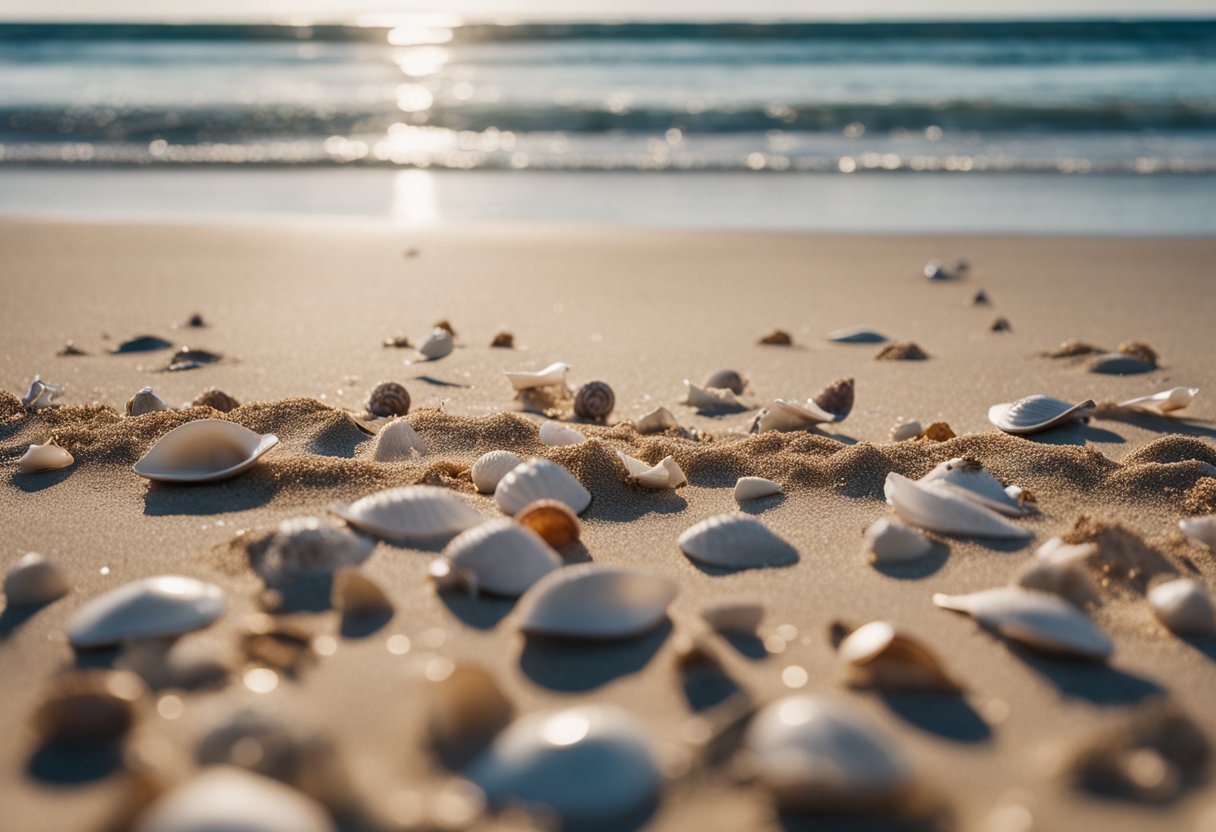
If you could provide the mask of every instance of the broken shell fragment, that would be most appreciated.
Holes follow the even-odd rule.
[[[1189,538],[1204,545],[1216,552],[1216,515],[1208,515],[1199,517],[1183,519],[1178,522],[1178,528]]]
[[[360,572],[353,566],[344,566],[335,571],[331,594],[331,606],[341,614],[354,617],[367,617],[384,615],[393,611],[393,604],[382,588],[374,581]]]
[[[947,422],[934,422],[925,427],[922,432],[920,437],[928,441],[937,442],[943,442],[956,437],[956,434]]]
[[[671,428],[678,427],[678,422],[672,413],[665,408],[659,407],[637,420],[635,427],[639,434],[649,434],[663,432]]]
[[[470,472],[473,484],[480,493],[493,493],[501,479],[510,471],[517,466],[523,463],[523,459],[509,451],[497,450],[481,455],[473,465]]]
[[[59,398],[63,392],[62,388],[42,381],[37,375],[32,382],[27,392],[21,399],[24,408],[33,411],[60,406]]]
[[[364,497],[349,504],[335,502],[330,505],[330,510],[360,530],[394,541],[410,541],[434,539],[454,535],[481,523],[482,517],[463,499],[447,489],[424,485],[412,485],[384,490]]]
[[[913,420],[896,424],[890,431],[890,437],[892,441],[899,442],[917,439],[922,435],[923,429],[921,422]]]
[[[518,597],[546,575],[562,567],[562,560],[536,532],[508,518],[499,518],[465,531],[450,542],[443,552],[449,570],[432,568],[431,573],[441,584],[461,583],[472,593],[484,592],[504,597]]]
[[[611,386],[601,381],[593,381],[582,385],[576,393],[573,406],[575,415],[581,418],[597,421],[604,421],[611,413],[615,404],[615,396]]]
[[[139,677],[127,671],[102,669],[90,669],[66,672],[52,681],[50,690],[37,707],[32,720],[36,732],[43,743],[59,745],[78,745],[109,742],[124,736],[134,726],[147,695],[147,688]]]
[[[760,412],[752,426],[751,433],[763,433],[770,430],[775,430],[784,432],[796,430],[807,430],[819,424],[836,422],[843,418],[828,412],[812,401],[808,401],[804,404],[778,399]]]
[[[729,410],[742,409],[742,405],[731,390],[726,388],[702,388],[694,385],[686,379],[687,393],[684,403],[700,411]]]
[[[575,445],[586,441],[586,437],[581,432],[553,420],[547,420],[539,427],[539,436],[542,442],[548,446],[557,447]]]
[[[399,416],[381,427],[374,442],[373,457],[377,462],[392,462],[409,460],[427,453],[426,443],[407,420]]]
[[[726,389],[737,395],[741,395],[748,382],[738,371],[731,369],[720,369],[710,374],[703,383],[703,388]]]
[[[1044,652],[1094,660],[1105,660],[1113,654],[1114,646],[1108,637],[1079,609],[1056,595],[1015,587],[1002,587],[961,595],[934,594],[933,603],[939,607],[971,615],[982,625],[992,629],[1005,637]]]
[[[1200,392],[1198,388],[1177,387],[1151,395],[1130,399],[1120,403],[1121,407],[1153,408],[1163,413],[1168,413],[1186,408]]]
[[[519,371],[506,371],[504,374],[515,390],[520,391],[550,386],[565,386],[567,374],[571,366],[563,362],[556,362],[537,372]]]
[[[887,475],[884,490],[887,500],[899,518],[907,523],[929,531],[966,536],[1019,539],[1026,540],[1034,536],[1030,531],[1013,525],[998,514],[982,505],[944,490],[910,480],[895,472]]]
[[[166,575],[142,579],[126,584],[93,599],[77,610],[68,623],[67,634],[71,646],[79,648],[102,647],[130,639],[175,636],[207,626],[219,617],[226,605],[224,593],[218,586],[187,577]]]
[[[873,329],[862,326],[856,326],[833,331],[827,336],[827,340],[837,343],[868,344],[884,343],[889,340],[885,335]]]
[[[1209,635],[1216,631],[1216,609],[1207,591],[1195,580],[1187,578],[1177,578],[1152,586],[1147,595],[1149,603],[1158,619],[1171,631],[1180,635]]]
[[[333,574],[344,566],[357,565],[365,561],[375,548],[375,542],[344,527],[335,526],[315,517],[298,517],[282,521],[275,532],[268,540],[264,552],[256,565],[258,572],[269,585]]]
[[[674,489],[687,484],[687,479],[683,471],[672,456],[667,456],[658,463],[652,466],[645,462],[630,456],[620,451],[616,451],[616,455],[622,462],[631,481],[645,488],[652,489]]]
[[[132,832],[236,832],[333,832],[335,827],[320,803],[299,791],[270,778],[235,767],[222,765],[207,767],[199,774],[159,798],[146,809],[135,822]]]
[[[501,478],[494,492],[495,502],[504,513],[514,516],[530,504],[543,499],[555,499],[565,504],[577,514],[581,514],[591,503],[591,494],[565,468],[549,460],[533,458],[514,468]]]
[[[580,535],[580,525],[577,517],[569,507],[557,500],[546,499],[537,501],[527,506],[515,516],[515,521],[537,533],[550,547],[558,548],[577,541]]]
[[[738,478],[733,493],[736,503],[742,505],[744,502],[783,493],[782,487],[779,483],[760,477],[746,476]]]
[[[233,422],[219,419],[203,419],[182,424],[162,436],[132,468],[135,473],[150,480],[174,483],[200,483],[223,480],[244,472],[255,465],[259,458],[276,445],[279,440],[275,434],[259,434]]]
[[[896,690],[956,691],[960,687],[946,670],[941,661],[931,650],[918,640],[900,633],[889,622],[875,621],[862,626],[847,635],[838,646],[838,656],[850,669],[850,682],[857,686]]]
[[[716,631],[721,633],[751,635],[755,633],[764,617],[765,609],[761,603],[732,601],[709,604],[702,608],[700,612],[702,618]]]
[[[168,405],[162,398],[155,393],[152,387],[144,386],[126,403],[126,415],[130,417],[138,416],[148,413],[169,410]]]
[[[970,500],[1007,516],[1018,517],[1031,513],[1026,507],[1007,493],[1004,486],[976,460],[968,458],[954,458],[940,464],[917,482],[921,484],[945,489],[949,493]]]
[[[928,554],[933,549],[933,543],[918,532],[891,518],[885,517],[877,520],[864,531],[866,549],[874,563],[903,563],[918,559]]]
[[[369,396],[368,405],[369,412],[378,417],[404,416],[409,412],[411,402],[409,393],[404,386],[396,382],[386,381],[377,385]]]
[[[1046,395],[1036,394],[1013,402],[994,405],[988,411],[989,421],[1001,430],[1014,435],[1025,435],[1049,429],[1064,424],[1089,418],[1095,408],[1094,401],[1088,400],[1075,405]]]
[[[423,339],[418,348],[418,352],[428,360],[438,360],[452,353],[454,349],[454,342],[452,334],[448,329],[437,326]]]
[[[798,554],[794,547],[773,532],[762,522],[750,516],[729,513],[712,516],[692,526],[680,535],[677,542],[681,551],[691,559],[712,566],[741,569],[785,566],[798,562]]]
[[[677,593],[676,584],[668,578],[633,570],[589,564],[579,564],[552,571],[533,586],[520,601],[520,629],[531,635],[586,639],[611,639],[632,637],[654,629],[664,620],[669,605]]]
[[[53,561],[38,553],[28,552],[6,574],[3,585],[4,595],[10,605],[43,605],[62,597],[71,591],[71,584],[59,566]]]
[[[41,445],[31,444],[27,450],[18,461],[17,467],[19,472],[25,474],[39,473],[62,469],[70,466],[74,463],[75,459],[67,450],[56,445],[53,440]]]

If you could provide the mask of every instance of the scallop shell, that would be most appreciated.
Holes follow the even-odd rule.
[[[67,450],[60,447],[51,440],[42,445],[31,444],[28,449],[18,461],[18,471],[24,474],[39,473],[62,469],[71,466],[75,461],[73,456]]]
[[[482,521],[482,517],[463,499],[447,489],[424,485],[412,485],[384,490],[364,497],[349,504],[331,503],[330,510],[354,526],[366,532],[394,541],[420,541],[450,536],[475,526]]]
[[[1108,637],[1079,609],[1056,595],[1015,587],[1002,587],[961,595],[934,594],[933,603],[939,607],[972,615],[981,625],[993,629],[1003,636],[1044,652],[1082,658],[1104,660],[1113,654],[1114,646]]]
[[[779,699],[760,710],[748,727],[745,742],[753,756],[760,781],[784,807],[796,809],[870,809],[879,804],[899,798],[913,786],[912,766],[888,737],[878,731],[862,714],[841,702],[822,696],[794,695]]]
[[[722,633],[749,634],[755,633],[764,617],[765,609],[761,603],[732,601],[706,605],[700,612],[701,616],[714,630]]]
[[[1216,610],[1210,597],[1201,584],[1189,578],[1176,578],[1156,585],[1150,589],[1147,596],[1154,613],[1163,624],[1173,632],[1182,635],[1209,635],[1216,631]]]
[[[783,493],[782,487],[779,483],[760,477],[746,476],[738,478],[733,492],[736,503],[742,505],[744,502]]]
[[[353,616],[370,616],[381,615],[392,612],[393,604],[382,588],[375,582],[358,571],[356,567],[347,565],[340,568],[335,572],[331,592],[331,606],[344,615]]]
[[[375,547],[375,542],[345,528],[332,525],[316,517],[299,517],[284,520],[269,539],[262,557],[257,565],[258,572],[269,584],[331,574],[344,566],[360,564],[370,556]]]
[[[1200,392],[1198,388],[1177,387],[1151,395],[1130,399],[1119,403],[1123,407],[1154,408],[1163,413],[1168,413],[1186,408]]]
[[[567,374],[571,366],[563,362],[556,362],[537,372],[517,371],[506,371],[504,374],[515,390],[520,391],[549,386],[565,386]]]
[[[36,376],[32,382],[27,392],[21,400],[24,407],[31,411],[35,411],[59,406],[58,398],[62,395],[63,389],[45,382]]]
[[[507,597],[518,597],[546,575],[562,567],[562,560],[536,532],[508,518],[500,518],[465,531],[450,542],[443,552],[450,569],[449,574],[472,591]]]
[[[911,421],[898,423],[891,429],[890,436],[892,441],[899,442],[917,439],[921,436],[924,428],[921,422],[913,420]]]
[[[1030,539],[1034,533],[1011,524],[995,512],[977,503],[947,491],[910,480],[892,471],[885,480],[884,491],[888,502],[903,522],[934,532],[967,536],[1018,539]]]
[[[368,410],[375,416],[382,417],[403,416],[407,414],[410,408],[411,398],[405,387],[397,382],[386,381],[378,384],[370,394],[368,402]]]
[[[126,415],[130,417],[138,416],[148,413],[169,410],[168,405],[162,398],[155,393],[152,387],[144,386],[126,403]]]
[[[590,505],[591,495],[566,469],[551,461],[537,458],[533,458],[514,468],[501,478],[494,492],[494,499],[500,510],[509,515],[515,515],[530,504],[542,499],[555,499],[565,504],[578,515]]]
[[[677,542],[682,552],[692,559],[713,566],[732,568],[772,567],[789,565],[798,561],[798,553],[791,545],[771,531],[760,520],[740,514],[718,514],[699,522],[683,532]]]
[[[33,725],[42,742],[59,745],[80,745],[109,742],[124,736],[136,723],[141,707],[146,704],[147,688],[143,681],[132,672],[104,669],[69,671],[54,680],[51,689],[40,702],[32,717]]]
[[[41,605],[49,603],[71,592],[71,584],[59,566],[53,561],[38,553],[31,552],[26,554],[9,570],[4,579],[3,588],[5,597],[10,605]]]
[[[637,420],[635,427],[639,434],[649,434],[663,432],[671,428],[678,427],[678,422],[672,413],[665,408],[659,407]]]
[[[808,401],[804,404],[778,399],[760,413],[755,422],[752,432],[761,433],[771,430],[784,431],[805,430],[822,423],[832,423],[841,419],[817,405],[812,401]]]
[[[236,832],[334,832],[335,827],[321,804],[299,791],[270,778],[230,766],[210,766],[190,780],[160,797],[141,814],[133,826],[133,832]]]
[[[740,409],[742,405],[731,390],[726,388],[701,388],[686,380],[687,394],[684,403],[698,410],[710,411],[724,409]]]
[[[1025,516],[1031,511],[1007,493],[1005,487],[977,461],[964,458],[954,458],[940,464],[917,482],[923,485],[945,488],[948,493],[963,497],[1002,514],[1013,517]]]
[[[539,435],[542,442],[547,445],[556,447],[574,445],[584,442],[586,438],[581,432],[553,420],[547,420],[540,426]]]
[[[404,418],[399,417],[387,423],[379,431],[374,442],[373,457],[378,462],[391,462],[407,460],[427,453],[427,447],[425,442]]]
[[[1200,517],[1189,518],[1178,521],[1178,527],[1188,538],[1205,545],[1216,552],[1216,515],[1208,515]]]
[[[515,521],[537,533],[546,543],[555,548],[561,547],[577,541],[581,533],[578,518],[565,504],[555,500],[540,500],[527,506],[515,516]]]
[[[837,343],[852,343],[869,344],[884,343],[889,340],[887,336],[870,328],[862,326],[856,326],[833,331],[826,337],[829,341]]]
[[[274,434],[259,434],[233,422],[217,419],[203,419],[182,424],[162,436],[133,467],[135,473],[150,480],[175,483],[199,483],[222,480],[243,473],[254,465],[260,457],[276,445],[279,440]]]
[[[865,530],[866,549],[874,563],[903,563],[921,558],[932,550],[933,543],[918,532],[891,518],[884,517],[877,520]]]
[[[721,369],[710,374],[703,383],[702,388],[727,389],[737,395],[741,395],[747,384],[746,379],[738,372],[732,369]]]
[[[228,394],[216,388],[211,388],[198,395],[192,402],[192,406],[207,406],[224,413],[230,412],[240,406],[240,402]]]
[[[1139,374],[1156,370],[1156,365],[1133,355],[1116,352],[1098,355],[1089,362],[1088,371],[1095,373],[1121,375]]]
[[[989,421],[1003,431],[1017,435],[1030,434],[1070,422],[1087,418],[1095,408],[1094,402],[1090,400],[1074,405],[1049,396],[1038,394],[1020,399],[1016,402],[999,404],[991,407],[988,414]]]
[[[576,394],[574,402],[574,413],[581,418],[599,421],[605,420],[611,413],[615,404],[615,395],[610,386],[601,381],[592,381],[581,386]]]
[[[487,453],[478,458],[471,468],[471,477],[474,485],[480,493],[493,493],[499,482],[510,470],[523,463],[523,459],[510,451],[496,450]]]
[[[838,646],[838,656],[851,670],[851,684],[893,690],[916,690],[957,691],[959,687],[935,653],[918,640],[899,632],[888,622],[874,621],[858,628],[845,637]]]
[[[687,478],[672,456],[668,456],[653,466],[643,461],[627,455],[620,451],[615,452],[623,464],[631,481],[645,488],[652,489],[675,489],[688,483]]]
[[[121,586],[91,600],[75,612],[68,624],[67,635],[72,646],[79,648],[92,648],[110,645],[129,639],[174,636],[205,627],[217,619],[223,611],[226,603],[223,591],[217,586],[187,577],[166,575],[142,579]]]
[[[612,705],[586,705],[555,712],[531,714],[513,722],[497,736],[483,754],[464,772],[484,793],[488,804],[497,807],[506,804],[538,804],[546,807],[559,817],[563,826],[598,825],[637,813],[657,800],[664,781],[659,762],[642,724],[632,714]]]
[[[520,629],[533,635],[589,639],[610,639],[636,636],[655,628],[665,619],[668,606],[677,594],[677,585],[670,579],[639,571],[589,564],[580,564],[553,571],[533,586],[520,601]]]
[[[441,327],[436,327],[423,339],[418,348],[418,352],[428,360],[438,360],[452,353],[454,349],[454,341],[451,332]]]

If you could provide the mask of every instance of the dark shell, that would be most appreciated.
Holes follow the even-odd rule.
[[[433,328],[442,329],[444,330],[454,337],[456,333],[451,323],[447,319],[443,319],[434,324]]]
[[[379,417],[400,416],[406,415],[409,411],[411,400],[408,392],[404,386],[395,382],[381,382],[371,393],[368,403],[368,408],[371,413]]]
[[[385,348],[410,348],[412,345],[407,336],[394,336],[385,339],[382,343]]]
[[[89,354],[77,347],[73,340],[67,340],[63,348],[56,354],[61,357],[78,356],[83,356]]]
[[[702,386],[707,388],[728,389],[737,395],[742,394],[746,384],[745,379],[737,371],[729,369],[721,369],[708,376]]]
[[[998,317],[992,324],[990,328],[992,332],[1009,332],[1013,329],[1010,323],[1005,317]]]
[[[515,520],[534,531],[552,547],[559,548],[577,540],[580,535],[580,526],[576,515],[563,503],[557,500],[545,499],[531,503],[516,515]]]
[[[979,290],[973,297],[971,301],[972,305],[990,305],[990,300],[987,294],[984,290]]]
[[[203,316],[199,313],[195,313],[187,320],[187,326],[194,328],[199,328],[204,327],[207,325]]]
[[[121,343],[113,350],[113,354],[120,354],[161,350],[172,346],[172,342],[156,336],[144,335],[130,339]]]
[[[514,340],[513,335],[509,332],[504,331],[495,335],[490,346],[496,348],[505,348],[509,349],[514,347]]]
[[[929,356],[918,345],[912,342],[900,342],[886,345],[875,356],[877,360],[926,360]]]
[[[790,346],[793,342],[790,334],[782,330],[778,329],[760,339],[758,343],[764,345]]]
[[[1142,361],[1155,367],[1158,361],[1158,356],[1154,349],[1142,342],[1134,341],[1120,343],[1117,350],[1120,353],[1138,358]]]
[[[224,413],[228,413],[240,406],[239,401],[222,391],[212,387],[202,393],[192,401],[192,406],[207,406]]]
[[[183,371],[196,369],[222,360],[222,355],[204,350],[182,347],[172,357],[167,367],[168,371]]]
[[[835,381],[819,393],[813,400],[816,405],[840,419],[844,418],[850,413],[854,403],[855,386],[853,378],[842,378]]]
[[[139,708],[147,693],[145,684],[137,675],[126,671],[102,670],[72,671],[54,680],[52,689],[39,705],[33,717],[33,724],[40,738],[47,744],[81,744],[109,742],[125,735],[136,722]]]
[[[611,388],[606,383],[599,381],[594,381],[586,383],[578,390],[574,403],[574,410],[576,415],[583,419],[601,420],[606,419],[613,409],[615,402],[615,397]]]

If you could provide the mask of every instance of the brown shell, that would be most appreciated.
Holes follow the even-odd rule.
[[[563,503],[557,500],[545,499],[531,503],[515,516],[516,521],[534,531],[552,547],[558,548],[578,540],[580,533],[580,526],[576,515]]]
[[[514,347],[514,339],[512,333],[506,331],[502,331],[495,335],[490,345],[495,348],[503,348],[510,349]]]
[[[855,386],[853,378],[840,378],[822,390],[813,400],[815,404],[828,412],[842,419],[850,413],[854,403]]]
[[[1067,358],[1103,352],[1102,348],[1074,339],[1063,342],[1059,347],[1045,353],[1046,357],[1057,358]]]
[[[408,413],[410,406],[410,396],[405,387],[395,382],[382,382],[373,389],[368,402],[368,409],[373,415],[381,417],[402,416]]]
[[[971,301],[972,305],[990,305],[990,298],[984,290],[979,290],[973,297]]]
[[[742,394],[746,385],[746,381],[738,371],[730,369],[723,369],[715,372],[706,378],[702,386],[706,388],[728,389],[737,395]]]
[[[137,675],[127,671],[103,670],[83,670],[70,672],[54,680],[52,688],[34,712],[33,725],[40,738],[48,744],[77,744],[100,743],[116,740],[126,734],[135,723],[147,691],[145,684]]]
[[[878,360],[924,360],[929,358],[928,354],[916,344],[912,342],[897,342],[885,346],[874,356]]]
[[[193,402],[193,406],[207,406],[224,413],[230,412],[240,406],[239,401],[219,389],[211,388],[198,395]]]
[[[613,409],[615,402],[615,396],[610,386],[600,381],[593,381],[585,384],[579,389],[575,397],[574,406],[575,414],[581,418],[601,421],[607,418]]]
[[[992,332],[1008,332],[1012,331],[1012,327],[1007,318],[1001,317],[997,317],[992,324],[990,328]]]
[[[1120,343],[1117,350],[1120,353],[1133,356],[1155,367],[1158,361],[1158,356],[1154,349],[1142,342],[1134,341]]]
[[[758,343],[764,345],[791,346],[793,342],[790,334],[782,330],[778,329],[760,339]]]
[[[67,340],[64,346],[56,355],[63,357],[74,356],[83,356],[88,354],[88,353],[76,346],[73,340]]]
[[[926,427],[922,432],[921,437],[927,440],[937,442],[945,441],[956,437],[956,434],[946,422],[935,422]]]
[[[201,313],[194,313],[188,318],[186,326],[194,328],[199,328],[207,326],[206,322]]]
[[[433,326],[433,328],[443,329],[451,335],[455,337],[456,333],[451,323],[446,318],[437,322]]]

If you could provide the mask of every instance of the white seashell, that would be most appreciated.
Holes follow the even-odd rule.
[[[1007,493],[1005,487],[977,461],[961,458],[954,458],[936,466],[931,472],[919,480],[920,484],[936,487],[945,486],[951,494],[963,497],[1007,516],[1020,517],[1030,513],[1022,504]]]
[[[839,343],[858,343],[865,344],[884,343],[889,340],[887,336],[870,328],[861,326],[856,326],[833,331],[827,337],[828,341]]]
[[[408,460],[419,455],[425,455],[427,451],[426,443],[405,418],[399,417],[387,423],[379,431],[374,442],[373,458],[380,462],[390,462]]]
[[[919,438],[923,432],[923,426],[921,422],[913,420],[899,423],[892,428],[890,434],[891,440],[897,442],[912,440]]]
[[[512,452],[503,450],[495,450],[487,453],[478,458],[471,468],[471,478],[477,490],[481,493],[493,493],[501,479],[512,469],[523,463],[522,458]]]
[[[623,464],[631,480],[641,486],[650,489],[673,489],[685,485],[688,481],[682,470],[672,456],[668,456],[653,466],[616,450],[616,454]]]
[[[537,372],[515,371],[503,372],[516,391],[522,391],[541,387],[566,385],[566,376],[571,366],[563,362],[557,362]]]
[[[495,502],[504,513],[513,516],[532,503],[544,499],[555,499],[567,505],[575,514],[579,514],[587,508],[591,501],[591,495],[566,469],[551,461],[537,458],[533,458],[517,466],[502,477],[495,489],[494,496]]]
[[[137,391],[134,395],[126,404],[126,415],[130,417],[138,416],[148,413],[168,410],[169,408],[166,402],[154,392],[153,387],[146,386]]]
[[[18,469],[21,474],[38,473],[62,469],[74,464],[74,457],[67,451],[50,441],[43,445],[32,444],[18,461]]]
[[[218,618],[225,608],[225,595],[218,586],[187,577],[166,575],[147,578],[128,583],[89,601],[74,614],[68,625],[67,632],[70,644],[78,648],[90,648],[106,646],[129,639],[174,636],[205,627]]]
[[[1186,408],[1199,393],[1199,388],[1176,387],[1153,395],[1130,399],[1119,404],[1123,407],[1131,407],[1154,408],[1163,413],[1167,413]]]
[[[134,472],[150,480],[178,483],[198,483],[222,480],[244,472],[253,466],[260,457],[276,445],[279,440],[274,434],[261,435],[233,422],[217,419],[203,419],[182,424],[161,437],[133,467]]]
[[[678,427],[678,422],[672,413],[665,408],[660,407],[638,419],[635,425],[636,430],[642,434],[651,434],[665,431],[671,428]]]
[[[1056,595],[1015,587],[1002,587],[961,595],[934,594],[932,603],[942,608],[970,614],[982,625],[994,629],[1003,636],[1042,651],[1083,658],[1106,659],[1113,654],[1114,646],[1108,637],[1079,609]]]
[[[282,521],[269,540],[264,553],[256,568],[267,584],[332,574],[344,566],[360,564],[370,556],[375,547],[375,542],[344,528],[329,524],[316,517],[298,517]]]
[[[437,360],[447,356],[454,350],[454,343],[451,333],[442,328],[436,327],[426,337],[418,347],[418,352],[429,360]]]
[[[463,499],[447,489],[423,485],[412,485],[384,490],[364,497],[349,504],[331,503],[330,510],[357,528],[390,540],[401,541],[427,540],[454,535],[481,522],[483,518]]]
[[[354,616],[373,616],[392,612],[393,604],[382,588],[373,580],[359,572],[356,567],[347,565],[340,568],[335,572],[331,592],[331,606],[343,615]]]
[[[738,371],[731,369],[720,369],[710,374],[701,385],[705,388],[728,389],[737,395],[741,395],[749,382]]]
[[[3,584],[4,594],[10,605],[42,605],[58,599],[71,592],[71,586],[65,574],[55,562],[38,553],[31,552],[24,555],[6,575]]]
[[[1154,613],[1163,624],[1173,632],[1182,635],[1206,635],[1216,632],[1216,608],[1206,590],[1197,582],[1188,578],[1177,578],[1159,584],[1151,588],[1147,596]]]
[[[729,388],[702,388],[695,385],[686,379],[687,395],[684,403],[699,410],[732,409],[740,408],[742,406],[735,394]]]
[[[132,832],[333,832],[335,827],[321,804],[299,791],[270,778],[231,766],[212,766],[159,798],[140,815]]]
[[[1126,375],[1150,372],[1156,369],[1156,364],[1146,361],[1135,355],[1117,352],[1098,355],[1088,363],[1088,370],[1095,373],[1119,375]]]
[[[718,514],[699,522],[683,532],[678,539],[678,545],[683,553],[694,560],[713,566],[739,568],[783,566],[797,562],[798,554],[794,547],[771,531],[764,523],[752,517],[738,514]]]
[[[704,606],[700,613],[703,619],[715,630],[722,633],[751,634],[755,633],[764,617],[765,609],[762,604],[751,602],[721,602]]]
[[[1216,515],[1207,515],[1199,517],[1182,519],[1178,523],[1179,529],[1188,537],[1195,541],[1204,544],[1216,552]]]
[[[62,395],[64,389],[44,382],[36,376],[22,400],[22,404],[29,410],[34,411],[59,406],[58,398]]]
[[[760,477],[747,476],[738,478],[734,490],[734,498],[737,504],[742,504],[743,502],[783,493],[782,487],[779,483]]]
[[[593,639],[625,638],[641,634],[657,627],[665,619],[667,608],[677,593],[676,584],[670,579],[639,571],[589,564],[580,564],[553,571],[536,583],[521,599],[520,629],[532,635]]]
[[[749,725],[744,743],[753,755],[760,781],[784,807],[803,809],[839,809],[862,808],[897,798],[913,785],[913,769],[898,748],[860,713],[843,703],[823,696],[794,695],[779,699],[763,708]]]
[[[560,711],[527,715],[508,725],[467,769],[465,775],[483,791],[490,806],[509,804],[539,804],[549,808],[565,826],[602,825],[607,821],[635,813],[657,800],[664,781],[658,760],[642,724],[628,712],[612,705],[587,705]]]
[[[818,424],[836,422],[842,418],[830,413],[809,400],[803,404],[778,399],[759,414],[753,432],[761,433],[771,430],[784,431],[805,430]]]
[[[941,488],[936,488],[912,481],[892,471],[885,480],[884,493],[900,519],[907,523],[929,531],[967,536],[1022,539],[1030,539],[1034,533],[1013,525],[986,507]]]
[[[837,649],[839,658],[850,670],[850,683],[862,687],[872,687],[891,690],[922,690],[957,691],[960,687],[951,677],[936,654],[916,638],[899,632],[893,625],[884,621],[872,621],[854,630],[842,639]]]
[[[866,548],[874,563],[902,563],[918,559],[932,551],[933,543],[918,532],[891,518],[884,517],[877,520],[865,530]]]
[[[1005,403],[992,406],[989,410],[988,417],[990,422],[1005,432],[1017,435],[1025,435],[1044,430],[1066,423],[1087,418],[1095,408],[1094,401],[1088,400],[1076,405],[1045,395],[1032,395],[1011,403]]]
[[[443,553],[449,568],[447,574],[473,591],[508,597],[517,597],[546,575],[563,566],[562,560],[537,533],[508,518],[499,518],[465,531],[450,542]]]
[[[547,420],[540,426],[539,433],[541,441],[548,446],[566,446],[579,444],[586,441],[586,437],[579,431],[555,421]]]

